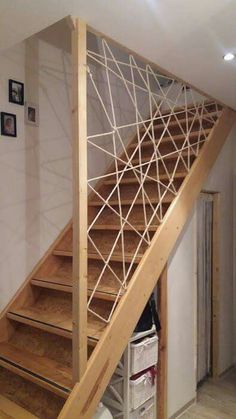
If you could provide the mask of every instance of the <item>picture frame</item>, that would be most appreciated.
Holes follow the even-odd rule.
[[[1,112],[1,134],[2,136],[17,137],[17,124],[16,115],[14,114],[9,113],[5,112]]]
[[[37,126],[39,125],[39,108],[37,104],[30,102],[25,102],[25,123],[30,125]]]
[[[12,103],[19,105],[24,105],[24,84],[21,82],[11,79],[9,79],[9,102]]]

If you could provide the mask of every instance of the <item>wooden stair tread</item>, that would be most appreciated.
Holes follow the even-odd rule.
[[[91,230],[113,230],[118,231],[120,230],[120,226],[119,224],[115,225],[117,224],[94,224]],[[142,225],[136,225],[132,224],[133,226],[133,228],[127,224],[126,224],[123,229],[125,231],[134,231],[134,229],[134,227],[137,231],[141,232],[145,230],[146,228],[146,226]],[[148,226],[148,231],[156,231],[156,230],[158,227],[158,225],[153,225],[155,224]]]
[[[174,121],[170,121],[168,124],[168,128],[178,126],[184,124],[182,123],[186,123],[186,118],[184,117],[185,118],[178,119],[178,121],[175,119]],[[207,118],[210,118],[218,115],[216,111],[214,112],[209,112],[205,114],[203,114],[203,121],[206,122],[212,122],[212,124],[215,122],[211,121],[207,121]],[[165,128],[165,124],[161,123],[159,124],[155,124],[154,122],[154,129],[161,129]],[[190,117],[189,115],[188,120],[188,122],[193,122],[191,121],[195,120],[197,124],[198,120],[200,119],[195,116]],[[140,131],[141,132],[145,132],[145,128],[141,126]],[[163,115],[163,118],[168,118],[168,116]],[[160,121],[162,120],[160,119],[159,119]]]
[[[186,139],[186,138],[185,134],[181,133],[182,134],[177,134],[170,136],[171,135],[165,136],[163,137],[160,142],[160,145],[171,143],[172,143],[172,140],[174,140],[174,142],[182,141]],[[148,147],[153,146],[153,142],[150,140],[143,140],[141,144],[141,148],[145,148]],[[189,137],[190,139],[193,138],[198,137],[199,133],[199,131],[194,131],[189,133]],[[139,143],[135,142],[131,144],[130,144],[129,148],[132,149],[137,148]],[[204,131],[206,135],[209,134],[212,128],[205,128]],[[155,139],[155,143],[157,144],[159,140],[158,139]],[[203,135],[203,134],[204,133],[200,134]]]
[[[35,378],[44,379],[59,388],[68,392],[72,389],[72,378],[71,369],[55,361],[48,358],[36,355],[30,352],[23,351],[7,342],[2,342],[4,343],[0,343],[0,363],[1,365],[1,360],[6,361],[25,371],[33,374]]]
[[[122,184],[137,184],[138,182],[136,177],[131,177],[129,178],[122,178],[120,182]],[[174,178],[176,179],[180,179],[184,178],[187,174],[186,170],[184,173],[184,171],[182,172],[176,172]],[[117,182],[116,179],[112,179],[104,182],[105,185],[116,185]],[[161,181],[169,180],[169,176],[166,174],[160,174],[159,179]],[[154,181],[150,178],[153,177],[155,180],[154,176],[150,176],[145,179],[145,183],[150,182],[150,183]]]
[[[37,417],[28,411],[12,401],[5,397],[1,395],[0,396],[0,418],[3,419],[37,419]]]
[[[73,257],[72,250],[54,249],[53,254],[57,256],[60,256]],[[123,257],[121,253],[113,253],[110,258],[111,261],[123,262]],[[101,260],[101,257],[96,253],[89,253],[88,255],[88,259],[95,260]],[[128,264],[128,262],[132,262],[133,258],[133,254],[129,254],[126,252],[125,256],[125,260]],[[137,254],[135,258],[134,263],[139,263],[143,255],[144,254]],[[109,255],[107,254],[103,254],[104,259],[108,259]]]
[[[29,324],[32,326],[37,327],[43,330],[46,330],[51,333],[55,333],[72,339],[72,313],[68,313],[62,312],[63,313],[54,312],[46,311],[48,312],[43,312],[35,307],[27,308],[21,308],[10,311],[7,313],[7,317],[11,319],[25,324]],[[88,328],[87,332],[89,340],[89,343],[91,343],[91,339],[98,341],[104,329],[105,325],[102,321],[91,315],[88,315]]]
[[[215,102],[210,99],[209,100],[205,100],[203,105],[201,104],[200,104],[198,109],[199,111],[202,107],[205,108],[208,106],[215,106]],[[174,109],[174,113],[184,113],[186,112],[186,108],[184,104],[183,105],[175,106]],[[189,103],[187,106],[187,110],[188,112],[192,111],[195,111],[196,107],[196,104],[194,103]],[[172,112],[171,109],[169,109],[165,111],[162,111],[162,116],[167,116]]]
[[[130,204],[137,205],[143,205],[143,199],[136,199],[134,203],[132,198],[128,198],[130,199],[121,199],[121,204],[124,205],[132,205]],[[165,194],[167,195],[162,199],[162,203],[171,203],[174,198],[174,195],[169,195]],[[158,196],[154,198],[150,197],[148,202],[146,199],[146,205],[149,205],[149,200],[151,204],[158,204],[159,202]],[[96,200],[89,202],[89,206],[100,206],[104,205],[104,202],[100,200],[101,201],[94,201]],[[110,206],[115,206],[119,205],[119,200],[108,199],[110,200],[108,202]]]
[[[182,156],[183,157],[188,157],[188,155],[192,156],[196,156],[195,155],[190,149],[190,153],[187,149],[182,151],[180,150],[168,153],[162,157],[164,161],[169,160],[175,159],[181,154],[180,160]],[[125,161],[123,162],[119,161],[118,164],[120,166],[129,165],[135,166],[135,165],[139,166],[140,164],[140,163],[139,159],[135,159],[137,158],[133,159],[132,159],[130,163],[128,165],[128,160],[127,162]],[[156,163],[156,160],[154,158],[150,163],[150,157],[143,157],[141,160],[141,164],[148,163],[152,164]]]

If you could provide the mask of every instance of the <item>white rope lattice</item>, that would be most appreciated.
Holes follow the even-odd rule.
[[[107,171],[89,177],[87,186],[92,193],[89,210],[91,213],[88,231],[89,253],[99,261],[100,270],[88,300],[88,310],[105,322],[109,322],[119,300],[126,289],[136,266],[151,242],[154,232],[163,221],[169,205],[177,195],[181,182],[190,170],[193,161],[198,155],[218,117],[220,110],[216,103],[211,102],[185,84],[170,77],[159,73],[149,65],[145,65],[133,56],[110,46],[106,39],[100,39],[95,49],[90,48],[87,52],[88,60],[87,71],[91,97],[95,98],[96,112],[101,121],[97,125],[97,130],[88,126],[89,134],[87,140],[90,153],[107,164]],[[108,273],[113,295],[108,312],[104,313],[97,309],[95,303],[97,292],[103,290],[103,283],[109,288],[106,282]]]

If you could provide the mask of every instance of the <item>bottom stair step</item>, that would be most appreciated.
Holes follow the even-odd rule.
[[[71,369],[59,363],[45,357],[39,356],[27,351],[23,351],[9,343],[0,343],[0,365],[14,372],[17,372],[21,377],[26,378],[33,382],[38,383],[43,387],[50,390],[63,397],[67,397],[72,387]]]
[[[65,402],[65,399],[58,396],[49,391],[48,391],[41,387],[0,366],[0,396],[3,397],[21,407],[32,414],[32,417],[36,417],[42,419],[56,419],[58,416]],[[22,418],[29,419],[26,415]],[[22,419],[19,414],[17,418]],[[1,407],[1,400],[0,405]]]
[[[3,396],[0,395],[0,419],[36,419],[37,417],[15,403],[8,399]]]

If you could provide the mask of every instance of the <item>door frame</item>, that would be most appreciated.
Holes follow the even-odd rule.
[[[216,191],[208,190],[202,190],[201,193],[206,193],[212,195],[213,203],[213,215],[212,238],[212,311],[211,315],[212,325],[212,367],[211,378],[215,380],[219,377],[219,316],[220,294],[220,226],[220,192]],[[196,271],[196,285],[195,290],[196,298],[195,296],[196,317],[195,321],[196,339],[196,382],[197,380],[197,338],[198,340],[197,331],[197,300],[198,296],[197,291],[197,268]],[[196,234],[197,232],[197,216],[196,218]],[[196,269],[197,267],[197,256],[196,258]],[[196,244],[197,242],[197,233],[196,235]]]

